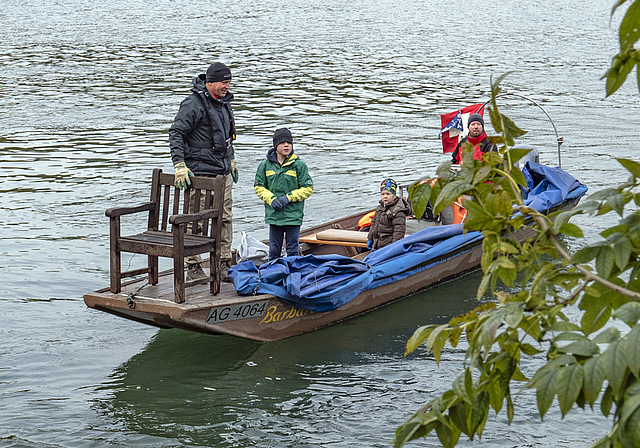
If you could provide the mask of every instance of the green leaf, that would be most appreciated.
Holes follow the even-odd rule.
[[[450,425],[448,426],[441,424],[436,426],[436,430],[438,437],[444,448],[454,448],[459,438],[461,431],[454,425]]]
[[[416,217],[423,217],[431,197],[432,187],[428,179],[423,179],[411,185],[408,190],[409,197],[411,204],[412,211]]]
[[[425,341],[426,341],[436,326],[434,325],[428,325],[417,328],[414,333],[409,340],[406,345],[404,356],[406,356],[417,348]]]
[[[608,386],[602,399],[601,404],[601,411],[606,418],[610,413],[613,402],[613,394],[611,386]]]
[[[493,194],[486,198],[485,202],[488,212],[497,218],[509,218],[512,213],[512,203],[510,198],[507,192],[503,191],[503,192],[497,194]]]
[[[606,202],[609,206],[621,216],[623,216],[623,211],[625,203],[625,196],[622,194],[616,194],[609,197]]]
[[[514,122],[505,115],[501,115],[501,126],[504,132],[504,136],[506,140],[507,146],[513,146],[516,139],[526,134],[526,131],[523,130],[516,126]]]
[[[517,168],[515,168],[511,173],[514,180],[517,184],[526,187],[527,183],[525,178],[521,171]]]
[[[606,78],[606,96],[609,96],[619,89],[619,88],[625,81],[629,73],[635,66],[637,62],[633,56],[634,50],[629,48],[628,50],[622,51],[617,55],[613,57],[611,66],[602,78]]]
[[[630,258],[631,254],[632,246],[628,238],[622,237],[614,245],[615,263],[620,271],[624,271],[626,268]]]
[[[495,312],[490,314],[488,318],[483,322],[480,328],[479,336],[479,340],[478,342],[482,344],[487,352],[491,347],[495,339],[498,328],[502,325],[503,321],[503,312]]]
[[[438,196],[434,206],[434,212],[439,213],[448,205],[456,200],[465,193],[473,190],[473,185],[463,180],[456,180],[445,185]]]
[[[559,372],[557,369],[548,369],[538,380],[536,384],[536,393],[538,408],[539,409],[541,418],[543,418],[551,404],[556,393],[556,384],[558,380]]]
[[[479,183],[484,182],[485,178],[491,173],[491,167],[487,165],[484,165],[474,174],[473,179],[473,185],[475,185]]]
[[[430,413],[420,413],[415,416],[403,424],[396,430],[396,434],[394,438],[394,448],[400,448],[410,441],[420,437],[424,437],[439,423],[437,418]]]
[[[636,378],[640,378],[640,326],[636,325],[626,337],[625,344],[624,342],[627,361],[629,368]]]
[[[634,1],[628,9],[621,23],[619,32],[620,38],[620,46],[621,52],[631,50],[640,37],[640,2]]]
[[[601,356],[606,378],[608,380],[614,394],[614,397],[619,398],[622,394],[622,388],[628,364],[627,363],[624,344],[620,344],[620,341],[613,341]]]
[[[565,321],[557,321],[550,327],[554,331],[581,331],[581,327],[573,323]]]
[[[640,446],[640,410],[638,402],[640,397],[636,396],[631,399],[626,399],[623,408],[623,414],[625,414],[625,407],[627,406],[631,407],[635,406],[635,408],[631,414],[625,419],[621,418],[620,423],[623,428],[623,433],[627,443],[632,447],[636,447]]]
[[[596,344],[607,344],[619,339],[620,339],[620,332],[616,327],[611,327],[604,330],[596,336],[593,340]]]
[[[452,388],[455,393],[466,402],[469,404],[472,404],[472,401],[467,389],[467,377],[471,378],[469,370],[466,370],[454,380],[452,384]]]
[[[586,311],[583,315],[581,322],[582,329],[586,334],[590,334],[593,332],[598,330],[608,323],[611,312],[611,307],[605,303],[603,308],[599,310],[597,309],[590,309]]]
[[[514,329],[518,327],[523,318],[524,313],[523,304],[519,303],[511,303],[505,307],[505,321],[508,326]]]
[[[493,376],[490,382],[488,383],[486,388],[489,393],[491,407],[495,410],[496,414],[500,412],[503,402],[504,394],[502,390],[501,384],[498,377],[500,373],[499,371],[498,374]]]
[[[600,350],[597,344],[589,340],[584,340],[571,343],[565,347],[558,348],[558,352],[563,353],[570,353],[579,356],[591,356],[599,354]]]
[[[486,211],[479,205],[471,201],[463,201],[464,206],[467,211],[467,217],[465,221],[465,228],[472,230],[482,230],[486,227],[488,228],[495,227],[494,222],[494,217]]]
[[[621,164],[634,176],[640,178],[640,163],[630,159],[619,158],[615,159]]]
[[[530,356],[534,356],[542,351],[537,349],[536,348],[529,344],[520,343],[520,347],[522,352]]]
[[[588,246],[577,251],[571,258],[570,262],[574,264],[584,264],[589,262],[597,257],[602,247],[600,246]]]
[[[489,410],[489,406],[490,402],[489,395],[486,391],[480,391],[474,398],[473,403],[471,409],[472,410],[471,415],[469,427],[471,434],[475,433],[475,432],[481,424],[487,417]]]
[[[634,327],[640,318],[640,303],[636,302],[629,302],[617,308],[613,316],[614,317],[620,319],[624,322],[631,327]]]
[[[610,439],[607,437],[605,437],[597,442],[589,448],[612,448]]]
[[[442,341],[439,336],[440,336],[442,332],[446,330],[447,326],[446,324],[441,324],[443,325],[438,326],[430,333],[426,343],[428,350],[432,350],[437,363],[439,365],[440,357],[440,352],[443,345]]]
[[[633,386],[629,387],[625,394],[623,403],[622,403],[620,411],[619,425],[622,429],[624,437],[627,443],[634,447],[640,446],[640,383],[635,383]]]
[[[520,326],[529,336],[533,337],[536,341],[540,341],[542,337],[542,332],[538,318],[534,315],[530,316],[524,318]]]
[[[560,226],[559,231],[560,232],[569,236],[576,238],[582,238],[585,236],[584,235],[581,228],[574,224],[570,223],[565,223]]]
[[[596,260],[596,269],[598,273],[602,278],[607,279],[611,274],[615,261],[615,254],[612,248],[608,246],[603,246],[600,251]]]
[[[562,332],[553,338],[554,343],[555,342],[566,341],[574,341],[579,340],[577,341],[587,340],[587,337],[580,333],[568,332]]]
[[[471,410],[463,401],[454,406],[449,409],[449,415],[453,424],[465,434],[470,437],[472,433],[469,429],[467,423],[467,414],[471,412]]]
[[[531,152],[531,148],[510,148],[505,157],[506,158],[508,157],[512,165],[513,164],[514,164],[522,158]]]
[[[574,364],[561,368],[557,380],[557,393],[561,411],[563,416],[567,414],[576,400],[583,386],[584,372],[581,364]]]
[[[584,362],[583,366],[584,374],[584,382],[583,389],[586,401],[593,409],[593,406],[602,389],[605,375],[600,357],[593,357]]]
[[[577,207],[570,210],[562,211],[558,213],[553,215],[555,217],[554,221],[553,226],[554,231],[558,232],[562,225],[570,220],[574,215],[582,213],[582,210]]]

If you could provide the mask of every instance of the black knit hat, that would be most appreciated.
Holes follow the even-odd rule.
[[[229,68],[224,64],[219,62],[215,62],[207,68],[206,77],[206,81],[207,83],[224,81],[231,80],[231,72]]]
[[[291,132],[286,128],[280,128],[275,131],[273,137],[273,147],[276,148],[280,144],[284,142],[289,142],[293,147],[293,141]]]
[[[470,115],[467,123],[470,124],[474,121],[477,121],[481,123],[484,129],[484,120],[482,115],[478,113],[475,113]]]

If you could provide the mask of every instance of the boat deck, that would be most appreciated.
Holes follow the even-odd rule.
[[[145,276],[122,284],[122,292],[117,294],[111,293],[108,287],[85,295],[86,296],[98,295],[102,297],[110,296],[117,300],[126,300],[127,296],[133,293],[133,302],[145,302],[149,301],[164,302],[173,306],[183,308],[224,305],[232,302],[237,304],[239,296],[231,282],[221,282],[221,289],[218,295],[210,295],[208,283],[188,287],[185,302],[181,303],[175,303],[174,298],[173,269],[160,272],[158,285],[149,285]],[[204,273],[209,274],[209,265],[208,260],[203,263]],[[251,299],[272,297],[265,294],[257,294]],[[137,293],[138,288],[141,288]]]

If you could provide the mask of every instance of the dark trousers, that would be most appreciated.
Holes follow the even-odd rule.
[[[273,260],[281,257],[283,239],[286,234],[286,250],[287,256],[295,256],[299,255],[299,243],[300,225],[279,226],[273,225],[269,225],[269,260]]]

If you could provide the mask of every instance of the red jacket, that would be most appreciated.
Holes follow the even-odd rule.
[[[473,159],[477,160],[481,160],[483,155],[488,152],[497,149],[495,145],[488,140],[485,131],[480,136],[471,138],[467,137],[463,138],[458,144],[452,154],[452,164],[462,164],[462,146],[465,142],[469,141],[474,147]]]

